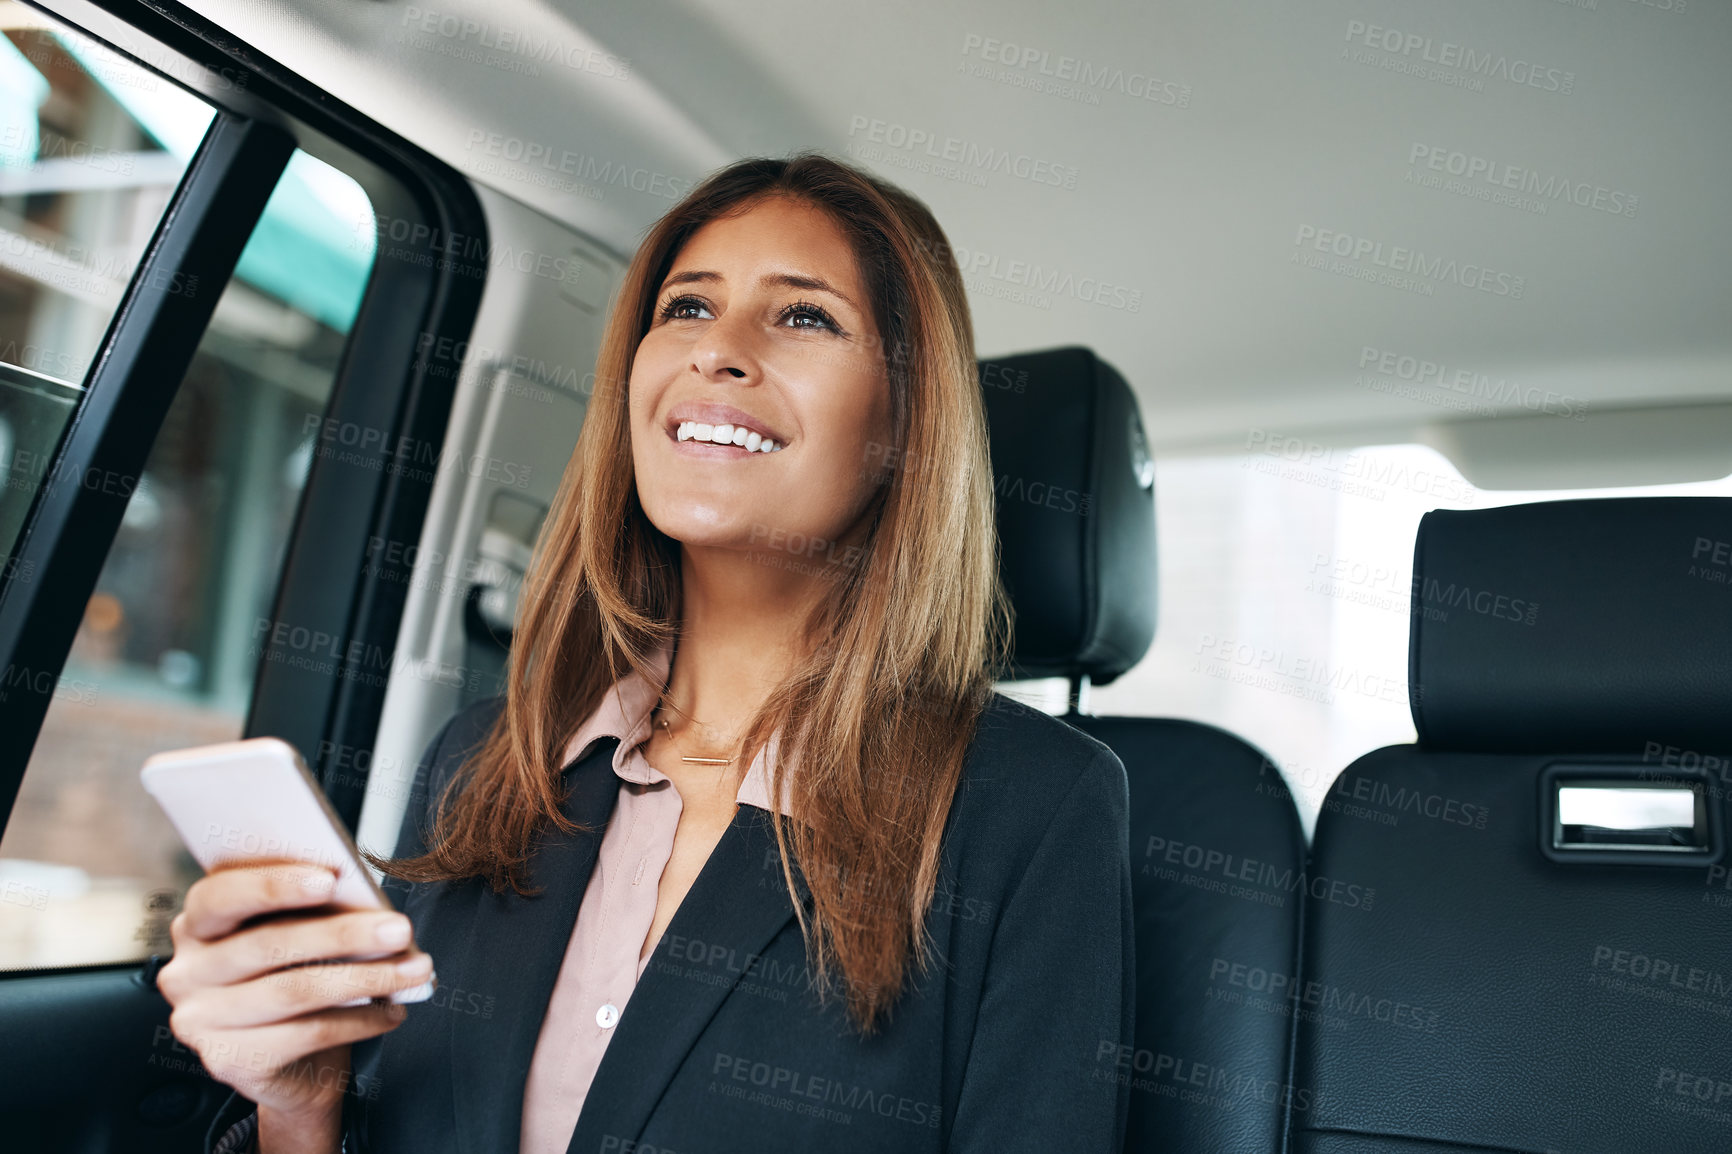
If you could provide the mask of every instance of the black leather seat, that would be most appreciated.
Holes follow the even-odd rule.
[[[1572,500],[1425,516],[1416,541],[1409,674],[1418,745],[1382,748],[1351,764],[1330,794],[1315,835],[1313,871],[1376,892],[1370,910],[1321,900],[1308,908],[1304,950],[1308,1013],[1299,1025],[1297,1083],[1309,1092],[1309,1108],[1292,1114],[1295,1154],[1436,1154],[1465,1151],[1704,1154],[1732,1150],[1732,887],[1727,887],[1727,801],[1732,779],[1732,499]],[[1635,797],[1682,802],[1676,813],[1640,812]],[[1620,786],[1660,788],[1665,794],[1632,795]]]
[[[1156,599],[1153,476],[1134,397],[1122,377],[1085,348],[1067,348],[984,361],[980,367],[989,420],[1003,573],[1016,613],[1013,672],[1020,677],[1068,677],[1074,686],[1069,721],[1113,747],[1129,777],[1137,963],[1137,1017],[1135,1045],[1101,1056],[1101,1064],[1133,1086],[1126,1151],[1195,1154],[1272,1154],[1281,1149],[1283,1120],[1290,1100],[1291,1017],[1283,994],[1296,974],[1305,846],[1298,814],[1272,766],[1256,748],[1218,728],[1182,720],[1086,716],[1085,687],[1112,681],[1143,657],[1153,637]]]

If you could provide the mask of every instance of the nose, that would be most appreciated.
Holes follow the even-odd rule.
[[[743,310],[732,310],[708,324],[691,349],[691,368],[708,381],[741,381],[756,380],[758,376],[754,345],[748,322],[733,317]]]

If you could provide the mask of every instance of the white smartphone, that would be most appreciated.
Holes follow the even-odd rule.
[[[279,738],[262,737],[163,752],[147,757],[140,772],[142,784],[163,809],[195,860],[208,872],[224,866],[256,862],[304,862],[329,868],[338,874],[330,905],[357,910],[394,908],[375,881],[347,831],[295,748]],[[433,993],[435,980],[394,994],[389,1000],[399,1003],[426,1001]],[[390,955],[394,950],[331,960],[367,961]],[[363,1005],[372,1000],[363,996],[345,1005]]]

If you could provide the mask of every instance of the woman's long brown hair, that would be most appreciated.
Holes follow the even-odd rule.
[[[742,742],[748,760],[775,732],[793,767],[787,786],[795,818],[772,815],[784,876],[805,936],[814,984],[826,995],[839,971],[850,1017],[863,1034],[874,1033],[916,967],[924,972],[932,957],[924,926],[937,884],[941,839],[968,747],[1003,662],[1010,614],[998,577],[991,469],[966,296],[950,247],[931,212],[914,197],[839,160],[808,152],[788,158],[743,160],[713,174],[654,225],[627,269],[605,331],[586,419],[536,546],[520,598],[504,708],[488,736],[441,796],[428,853],[384,865],[389,874],[419,883],[485,877],[496,891],[526,892],[527,864],[542,829],[578,830],[560,811],[561,756],[571,735],[628,668],[653,679],[652,656],[676,634],[681,609],[679,544],[649,523],[636,497],[626,387],[662,282],[683,245],[706,222],[743,212],[763,197],[786,196],[826,210],[851,241],[881,340],[861,354],[881,359],[890,384],[893,445],[867,447],[860,468],[876,482],[860,557],[823,574],[834,588],[804,622],[811,648],[753,717]],[[779,759],[767,766],[772,798],[785,787]],[[811,896],[803,907],[789,862],[797,868]]]

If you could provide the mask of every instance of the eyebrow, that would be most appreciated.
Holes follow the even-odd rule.
[[[840,299],[858,310],[859,306],[847,295],[820,277],[791,273],[766,274],[760,278],[760,284],[828,293]],[[707,270],[688,270],[671,275],[664,283],[663,289],[683,284],[720,282],[723,278],[718,272]]]

